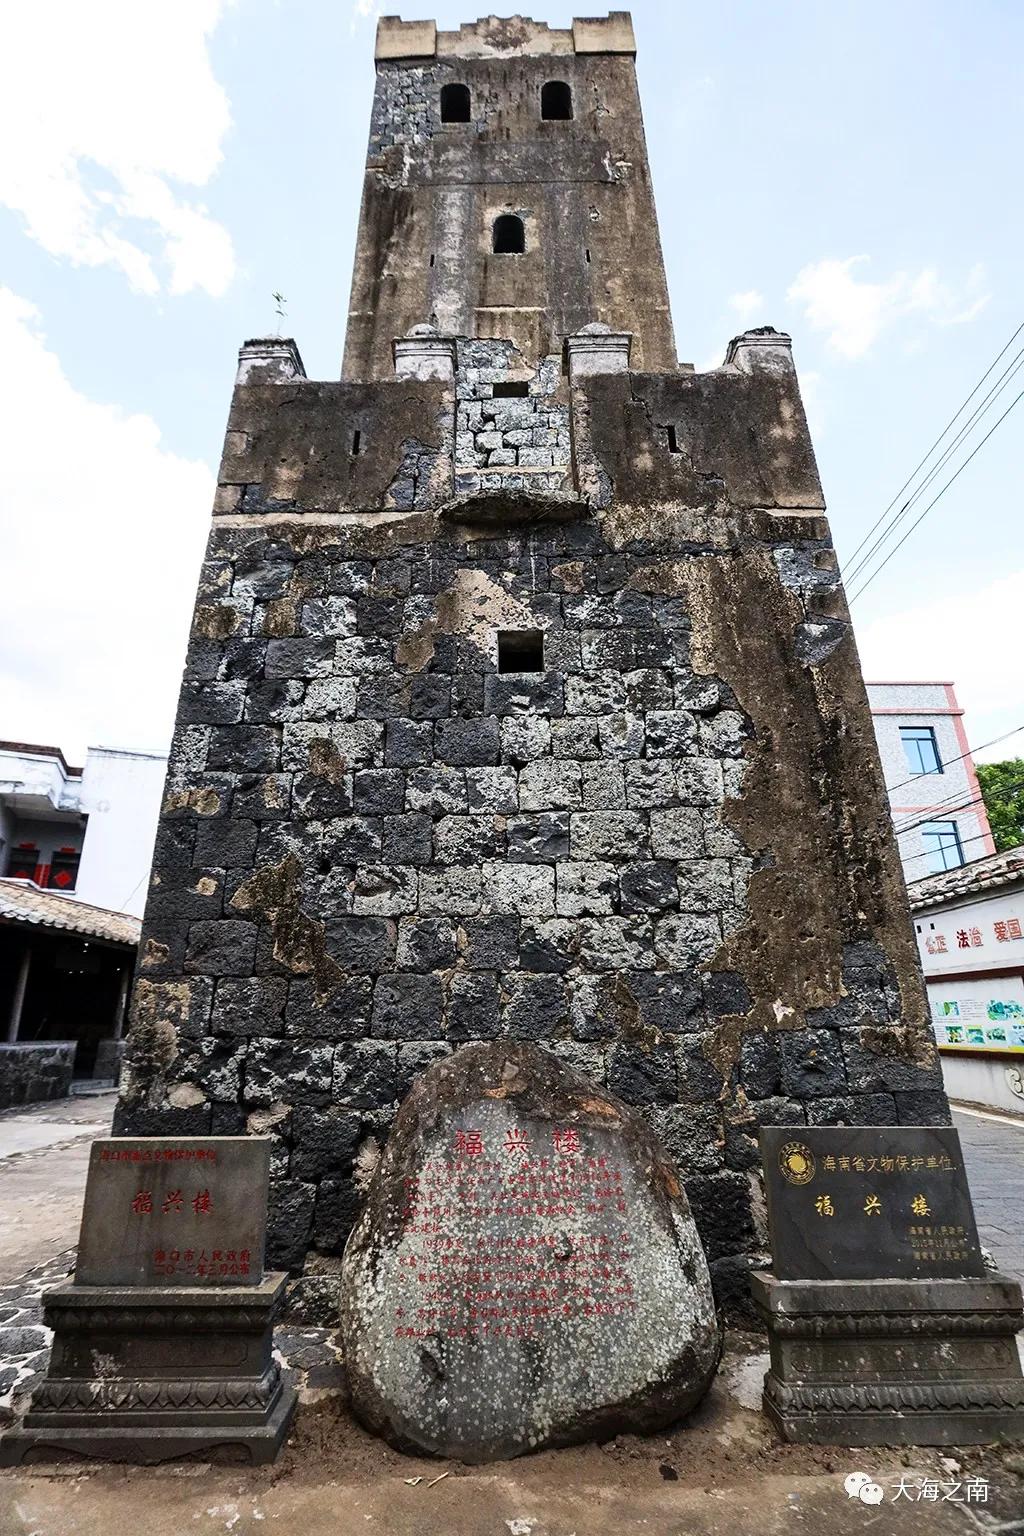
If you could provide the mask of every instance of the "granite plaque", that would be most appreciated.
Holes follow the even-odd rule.
[[[92,1145],[74,1281],[80,1285],[185,1287],[258,1285],[262,1282],[266,1228],[270,1148],[269,1137],[208,1137],[186,1138],[108,1138]]]
[[[760,1148],[765,1175],[774,1275],[777,1280],[916,1279],[980,1276],[985,1274],[957,1130],[951,1127],[821,1127],[787,1126],[761,1129]]]

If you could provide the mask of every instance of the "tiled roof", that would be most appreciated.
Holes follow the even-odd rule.
[[[960,867],[925,877],[908,885],[908,893],[912,910],[932,906],[955,897],[980,893],[1019,881],[1024,881],[1024,845],[1003,852],[990,855]]]
[[[27,924],[68,931],[107,942],[134,946],[139,942],[141,922],[130,915],[92,906],[56,892],[40,889],[31,882],[0,878],[0,923]]]

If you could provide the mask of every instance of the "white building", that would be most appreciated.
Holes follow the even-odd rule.
[[[953,1098],[1024,1113],[1024,848],[997,855],[953,684],[945,682],[874,682],[866,684],[914,921],[914,927],[947,1091]]]
[[[988,856],[967,866],[927,877],[908,886],[917,941],[947,1088],[951,1097],[1024,1113],[1024,851],[1023,847]]]
[[[98,908],[142,917],[166,767],[165,755],[98,747],[88,749],[84,767],[69,766],[59,748],[0,741],[0,877],[26,879],[43,889],[55,890]]]
[[[74,1077],[112,1080],[117,1074],[125,1014],[146,894],[166,767],[164,755],[90,747],[83,767],[71,766],[57,747],[0,741],[0,1108],[66,1094]]]
[[[979,860],[996,852],[953,684],[944,682],[869,682],[867,690],[904,873],[908,883]]]

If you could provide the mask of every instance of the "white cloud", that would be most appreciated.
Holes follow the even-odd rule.
[[[974,318],[988,301],[983,267],[973,267],[960,293],[941,280],[934,268],[926,268],[915,274],[897,273],[884,282],[872,282],[857,275],[854,269],[870,259],[862,254],[844,260],[826,259],[804,266],[788,290],[787,299],[802,306],[807,320],[816,329],[827,332],[830,345],[844,357],[855,358],[866,354],[882,332],[903,317],[914,316],[939,325],[964,323]]]
[[[745,323],[754,318],[763,307],[765,301],[762,294],[756,290],[748,290],[731,295],[728,301],[729,308],[733,311],[740,323]]]
[[[165,287],[178,294],[200,287],[215,296],[225,292],[235,269],[229,233],[188,190],[206,185],[218,168],[231,116],[226,96],[212,72],[206,45],[227,0],[37,0],[5,12],[4,51],[8,64],[0,97],[0,201],[21,216],[27,233],[49,253],[79,265],[116,267],[135,289],[153,295]]]
[[[954,580],[943,596],[857,626],[857,639],[866,678],[876,679],[953,681],[960,704],[966,710],[966,732],[973,747],[1024,722],[1024,690],[1020,665],[1020,615],[1024,608],[1024,569],[996,579],[972,591],[958,591]],[[1024,737],[1018,737],[981,755],[990,759],[1024,754]]]
[[[382,7],[382,0],[353,0],[351,25],[351,29],[354,33],[360,21],[370,19],[375,20],[379,17]]]
[[[180,458],[161,444],[159,426],[149,417],[92,401],[74,389],[40,332],[38,310],[11,291],[0,287],[0,415],[5,431],[2,520],[4,528],[4,621],[0,638],[0,732],[8,738],[56,743],[78,761],[88,742],[141,748],[165,746],[171,733],[198,568],[207,529],[214,479],[206,464]]]

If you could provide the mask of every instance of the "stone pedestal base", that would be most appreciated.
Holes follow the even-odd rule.
[[[284,1386],[272,1354],[272,1321],[286,1284],[285,1274],[269,1274],[259,1286],[172,1288],[63,1285],[44,1293],[44,1321],[55,1333],[48,1373],[34,1394],[24,1422],[0,1438],[0,1464],[10,1465],[71,1454],[137,1463],[150,1463],[222,1449],[238,1450],[251,1464],[274,1460],[294,1412],[295,1390]]]
[[[752,1294],[770,1335],[771,1367],[765,1379],[764,1410],[785,1441],[846,1445],[957,1445],[1024,1440],[1024,1378],[1014,1335],[1024,1322],[1020,1285],[997,1273],[984,1278],[904,1280],[780,1281],[763,1272],[752,1275]]]

